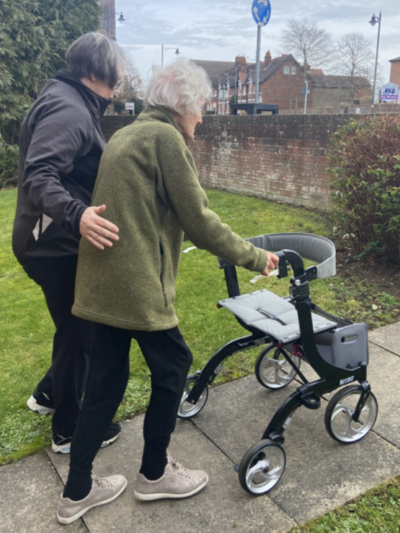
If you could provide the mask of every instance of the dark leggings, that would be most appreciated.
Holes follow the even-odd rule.
[[[47,306],[54,323],[56,330],[53,341],[52,365],[46,374],[36,387],[38,391],[53,399],[55,410],[52,423],[53,436],[72,437],[75,429],[84,388],[89,357],[93,344],[93,331],[91,323],[75,317],[71,313],[74,297],[75,279],[77,263],[77,255],[58,258],[32,259],[24,261],[22,265],[27,273],[41,288],[46,299]]]
[[[162,476],[167,462],[167,450],[171,435],[175,428],[176,418],[185,383],[192,361],[192,355],[177,327],[166,331],[149,332],[125,330],[94,323],[95,347],[91,360],[85,395],[76,430],[72,441],[70,471],[64,496],[76,500],[85,497],[88,490],[82,491],[77,488],[84,486],[88,487],[94,459],[123,397],[129,377],[129,353],[132,338],[137,341],[151,372],[151,381],[152,389],[150,401],[145,418],[143,431],[145,444],[140,472],[148,479],[155,480]]]

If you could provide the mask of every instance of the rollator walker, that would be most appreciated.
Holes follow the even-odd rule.
[[[287,277],[291,268],[290,296],[282,298],[265,289],[241,295],[235,266],[226,260],[218,259],[220,268],[224,270],[229,298],[218,302],[216,307],[225,307],[251,335],[233,340],[222,347],[211,357],[203,369],[188,376],[177,416],[184,419],[194,417],[204,408],[208,398],[208,388],[222,369],[222,362],[234,353],[258,346],[266,345],[259,354],[255,366],[256,378],[261,385],[269,389],[281,389],[297,378],[302,384],[286,400],[276,412],[259,441],[248,449],[239,465],[235,465],[241,486],[249,493],[257,495],[268,493],[280,480],[285,470],[284,432],[296,410],[302,406],[311,409],[320,409],[322,395],[339,389],[329,402],[325,412],[325,426],[330,436],[342,444],[353,444],[368,435],[377,418],[378,404],[367,380],[368,348],[367,326],[363,323],[354,324],[325,312],[311,301],[309,283],[316,279],[330,277],[336,273],[335,247],[331,241],[321,236],[298,233],[270,234],[246,239],[257,247],[275,252],[279,259],[277,274],[279,278]],[[310,383],[299,368],[303,359],[318,373],[319,379]],[[303,258],[318,264],[304,269]]]

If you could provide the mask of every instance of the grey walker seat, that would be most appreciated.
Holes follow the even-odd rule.
[[[363,323],[355,324],[325,312],[313,303],[310,298],[309,283],[315,279],[330,277],[336,273],[335,247],[329,239],[316,235],[297,233],[263,235],[247,239],[257,247],[274,252],[279,256],[278,277],[282,278],[288,276],[288,267],[292,269],[290,296],[282,298],[264,289],[241,296],[235,266],[226,260],[219,259],[219,267],[224,270],[229,298],[219,301],[217,305],[228,309],[251,335],[234,340],[226,344],[213,355],[202,370],[188,376],[178,414],[179,418],[189,418],[199,413],[206,403],[208,396],[208,387],[222,369],[221,363],[232,354],[257,346],[265,345],[257,359],[255,367],[256,376],[260,384],[269,389],[283,388],[296,377],[302,382],[301,386],[285,401],[272,418],[261,439],[246,452],[240,464],[235,467],[239,474],[239,481],[244,489],[253,494],[264,494],[273,488],[282,477],[287,462],[283,447],[285,430],[297,408],[301,406],[311,409],[320,409],[322,395],[339,388],[328,404],[325,413],[325,427],[333,439],[345,444],[355,443],[365,437],[373,426],[377,416],[378,408],[376,399],[367,380],[368,350],[367,326]],[[319,380],[309,383],[300,369],[301,361],[309,363],[319,376]],[[304,270],[303,258],[318,264]]]

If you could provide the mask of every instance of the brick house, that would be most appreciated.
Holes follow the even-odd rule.
[[[343,76],[326,76],[321,69],[309,70],[304,76],[304,69],[290,53],[273,59],[268,51],[260,65],[260,82],[259,95],[262,103],[271,104],[278,104],[280,110],[294,111],[303,107],[304,99],[302,92],[304,80],[308,81],[309,90],[308,99],[308,107],[331,107],[334,112],[340,112],[340,105],[351,105],[354,101],[359,103],[362,98],[366,98],[371,95],[371,87],[369,82],[366,78]],[[254,103],[255,95],[255,63],[246,63],[246,58],[242,56],[237,56],[234,62],[191,60],[206,70],[212,83],[213,91],[212,98],[206,105],[206,110],[215,112],[219,114],[230,114],[229,101],[233,95],[237,95],[237,103]]]
[[[254,103],[255,93],[255,81],[256,69],[254,63],[247,63],[245,56],[237,56],[234,62],[191,60],[206,70],[212,83],[213,93],[211,100],[207,104],[206,109],[210,111],[214,110],[218,114],[229,114],[229,99],[237,93],[237,103]],[[302,105],[303,97],[301,92],[303,84],[303,69],[291,54],[272,59],[269,50],[260,65],[260,86],[259,95],[263,103],[270,103],[277,104],[283,109]]]
[[[370,103],[372,96],[372,89],[370,83],[366,77],[326,75],[321,70],[317,71],[310,70],[308,73],[310,76],[313,88],[312,107],[331,107],[333,112],[339,113],[342,106],[347,106],[355,104]]]
[[[397,58],[390,60],[391,65],[390,78],[390,82],[400,86],[400,57],[397,57]]]

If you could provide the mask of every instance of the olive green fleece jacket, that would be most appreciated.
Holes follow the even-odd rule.
[[[84,238],[80,243],[73,314],[84,319],[124,329],[151,331],[164,330],[177,326],[178,320],[174,310],[175,288],[184,232],[198,248],[206,250],[235,264],[257,272],[263,271],[267,263],[266,252],[253,246],[231,231],[208,206],[208,198],[199,183],[194,160],[172,116],[161,108],[147,107],[133,124],[122,129],[113,135],[102,156],[91,205],[106,205],[105,217],[119,227],[119,241],[102,251],[96,248]]]

